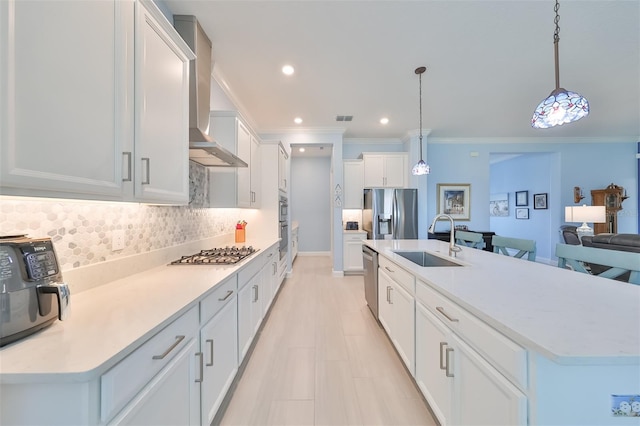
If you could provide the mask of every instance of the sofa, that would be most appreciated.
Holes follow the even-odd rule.
[[[605,233],[592,236],[582,236],[582,246],[590,247],[613,250],[625,251],[629,252],[640,253],[640,234],[620,234]],[[594,274],[598,274],[603,271],[609,269],[609,267],[595,264],[589,264],[591,270]],[[628,272],[615,279],[628,282],[629,274]]]

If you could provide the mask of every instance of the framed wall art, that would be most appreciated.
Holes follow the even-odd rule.
[[[529,209],[527,208],[516,208],[516,219],[529,219]]]
[[[541,193],[539,194],[534,194],[533,198],[534,202],[534,209],[546,209],[548,208],[547,199],[547,193]]]
[[[437,201],[437,214],[446,214],[450,216],[455,220],[470,220],[470,184],[437,184],[437,192],[438,196]]]
[[[505,217],[509,216],[509,210],[508,193],[498,193],[490,195],[489,212],[490,216],[499,217]]]
[[[515,194],[516,198],[515,203],[516,206],[528,206],[528,191],[517,191]]]

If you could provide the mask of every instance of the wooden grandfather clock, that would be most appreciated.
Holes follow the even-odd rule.
[[[627,197],[623,187],[616,185],[612,183],[604,189],[591,190],[592,200],[592,206],[605,206],[606,210],[606,223],[594,223],[594,234],[607,233],[617,233],[617,217],[618,211],[622,210],[622,202],[629,197]]]

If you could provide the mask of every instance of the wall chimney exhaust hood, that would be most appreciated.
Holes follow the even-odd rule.
[[[214,141],[208,134],[209,126],[210,102],[210,87],[212,63],[211,53],[212,49],[212,44],[195,17],[191,15],[174,15],[174,27],[191,49],[196,55],[196,59],[192,60],[190,65],[189,98],[189,159],[204,166],[231,167],[248,167],[247,163]]]

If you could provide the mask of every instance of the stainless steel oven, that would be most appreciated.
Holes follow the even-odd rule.
[[[279,249],[280,259],[283,259],[287,255],[288,249],[288,232],[289,228],[288,217],[288,199],[284,196],[280,196],[279,207],[279,225],[280,229],[279,232],[280,242]]]

